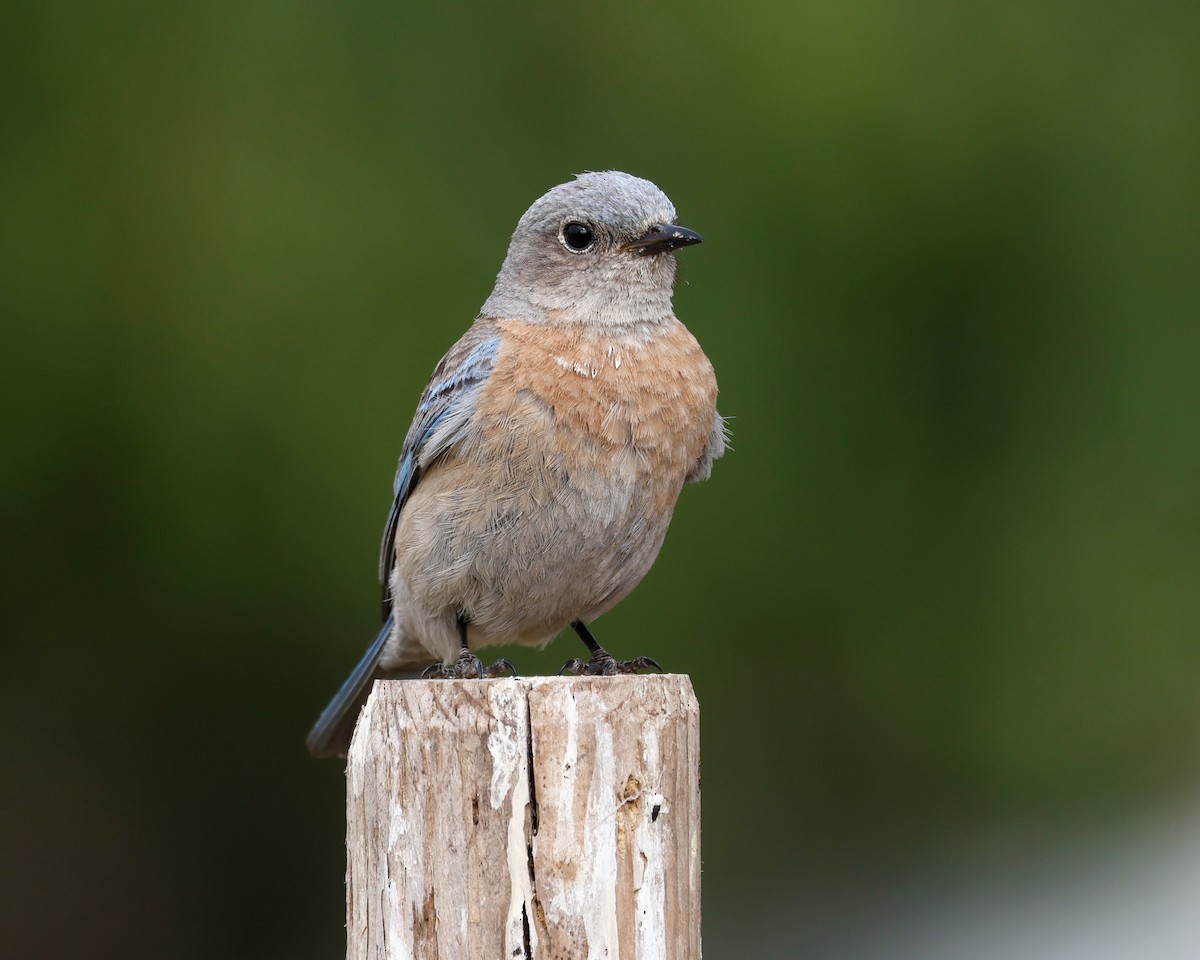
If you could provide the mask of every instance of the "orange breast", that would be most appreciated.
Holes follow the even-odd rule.
[[[712,367],[692,334],[675,318],[657,327],[623,331],[499,320],[506,337],[489,385],[498,396],[532,395],[550,411],[561,456],[568,468],[598,468],[636,475],[673,488],[672,499],[708,441],[714,418],[717,389]]]

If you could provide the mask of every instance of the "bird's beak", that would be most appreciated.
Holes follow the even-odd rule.
[[[703,242],[703,238],[696,232],[678,225],[666,223],[653,225],[645,234],[624,246],[623,250],[643,255],[661,254],[671,252],[678,248]]]

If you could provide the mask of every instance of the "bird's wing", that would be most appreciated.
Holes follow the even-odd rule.
[[[358,715],[376,679],[401,675],[383,668],[380,662],[394,625],[388,581],[395,554],[394,536],[401,511],[425,470],[460,439],[474,412],[480,388],[490,376],[499,347],[498,329],[492,321],[477,321],[440,361],[423,395],[403,446],[394,483],[394,496],[381,548],[380,577],[383,590],[383,625],[363,657],[321,715],[308,737],[307,746],[314,756],[344,755],[348,750]],[[417,676],[426,664],[414,663],[404,675]]]
[[[395,533],[402,509],[426,469],[458,440],[474,413],[480,389],[492,372],[499,347],[499,331],[493,321],[481,320],[476,322],[439,362],[419,402],[416,414],[403,445],[394,482],[394,496],[381,544],[379,574],[382,592],[382,616],[385,621],[391,613],[389,578],[395,555]]]
[[[726,420],[716,411],[710,434],[704,450],[686,477],[686,482],[696,482],[706,480],[711,474],[713,463],[725,453],[730,436]]]

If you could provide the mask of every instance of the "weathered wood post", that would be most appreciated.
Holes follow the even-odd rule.
[[[377,682],[359,721],[347,765],[347,927],[349,960],[449,960],[700,960],[699,712],[689,679],[681,674],[609,677]]]

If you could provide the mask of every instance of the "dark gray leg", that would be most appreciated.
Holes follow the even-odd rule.
[[[515,667],[506,659],[500,659],[485,669],[481,660],[470,651],[468,637],[468,621],[461,612],[457,617],[457,625],[460,641],[460,653],[453,664],[436,664],[427,669],[422,675],[422,679],[480,679],[493,678],[506,673],[516,677]]]
[[[583,622],[578,620],[570,624],[587,647],[591,655],[588,661],[576,659],[567,662],[560,670],[560,674],[571,673],[587,676],[607,676],[636,673],[640,670],[652,668],[662,673],[662,668],[654,659],[647,657],[638,657],[630,660],[618,661],[602,648]]]

